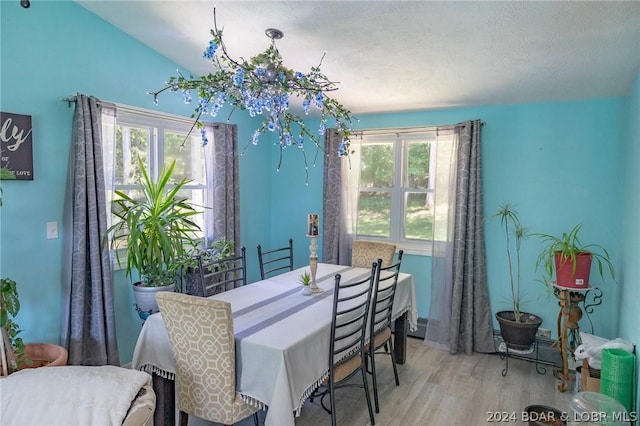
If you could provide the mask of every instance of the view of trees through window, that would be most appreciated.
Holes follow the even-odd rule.
[[[433,206],[432,155],[434,140],[428,132],[424,133],[403,135],[393,134],[382,136],[369,137],[365,134],[360,145],[360,172],[357,231],[358,235],[397,241],[410,240],[427,241],[433,239]]]
[[[138,162],[139,157],[145,165],[152,179],[155,179],[163,165],[169,166],[175,160],[175,165],[171,182],[176,183],[185,178],[191,182],[179,194],[187,199],[199,210],[204,210],[205,202],[206,180],[203,148],[199,134],[187,137],[190,128],[188,124],[163,120],[156,117],[151,118],[128,113],[117,116],[115,143],[115,162],[114,166],[115,180],[115,189],[127,192],[131,196],[135,197],[139,195],[138,183],[142,175]],[[204,215],[198,215],[193,218],[199,225],[202,230],[200,237],[204,237]]]

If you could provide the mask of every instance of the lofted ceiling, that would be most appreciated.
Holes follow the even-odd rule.
[[[76,1],[84,7],[193,73],[204,74],[211,71],[211,64],[202,58],[213,24],[213,8],[215,3],[218,27],[224,29],[223,38],[230,56],[249,58],[267,48],[270,42],[264,30],[273,27],[284,31],[284,38],[276,42],[287,67],[303,72],[318,64],[325,53],[321,69],[331,80],[339,82],[339,90],[330,94],[354,113],[384,112],[626,96],[640,69],[640,1],[605,2],[557,1],[532,2],[436,1],[218,1],[101,1]]]

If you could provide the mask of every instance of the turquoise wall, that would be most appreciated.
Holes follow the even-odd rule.
[[[147,91],[160,89],[170,76],[175,74],[177,66],[73,2],[32,2],[30,9],[21,8],[18,1],[1,1],[0,6],[1,30],[0,34],[1,64],[0,107],[2,111],[31,115],[33,124],[34,181],[2,181],[4,205],[0,209],[1,251],[0,276],[13,278],[18,284],[22,308],[17,320],[23,330],[23,338],[27,341],[59,342],[61,321],[62,239],[46,240],[46,222],[58,221],[62,237],[63,199],[66,181],[73,109],[59,99],[79,92],[115,102],[190,116],[193,106],[184,105],[180,96],[168,93],[161,97],[159,106],[155,107]],[[249,248],[249,262],[255,262],[255,245],[269,239],[269,216],[261,214],[269,203],[268,166],[263,159],[270,154],[268,142],[248,151],[240,160],[242,244]],[[122,363],[130,361],[141,324],[133,308],[133,297],[129,280],[118,270],[115,282],[117,332]],[[249,139],[252,126],[244,115],[235,113],[230,120],[239,124],[240,147]],[[258,276],[257,268],[251,268],[249,277],[255,280]],[[222,111],[220,117],[223,122],[229,111]]]
[[[577,223],[584,223],[583,242],[598,242],[609,250],[615,264],[619,267],[620,209],[623,194],[621,185],[622,175],[619,165],[622,159],[623,99],[601,99],[582,101],[519,105],[513,105],[368,115],[359,116],[358,129],[450,124],[478,118],[486,123],[482,131],[483,172],[485,200],[485,216],[490,217],[502,202],[511,202],[518,208],[524,225],[532,232],[557,233],[567,231]],[[311,209],[321,212],[322,168],[318,165],[310,174],[310,184],[305,188],[298,168],[288,165],[272,179],[272,210],[273,236],[285,231],[292,222],[303,229],[305,214]],[[531,237],[523,246],[523,284],[527,297],[525,308],[544,317],[544,326],[556,334],[557,300],[548,296],[544,287],[537,281],[542,275],[535,272],[535,261],[541,246],[539,240]],[[503,238],[497,223],[486,223],[487,266],[492,312],[508,308],[505,298],[509,291]],[[402,269],[413,274],[416,284],[419,317],[428,317],[430,298],[430,259],[420,256],[407,256]],[[616,334],[617,320],[610,314],[618,309],[619,285],[608,283],[601,285],[605,293],[603,305],[596,309],[592,317],[596,333],[609,337]]]
[[[150,109],[155,108],[146,92],[157,88],[174,73],[177,66],[72,2],[33,2],[30,9],[22,9],[17,1],[0,3],[1,30],[0,107],[3,111],[32,115],[34,126],[34,181],[2,182],[4,205],[0,210],[0,276],[14,278],[19,285],[23,307],[18,319],[27,341],[59,342],[60,326],[62,239],[46,240],[45,222],[56,221],[61,225],[73,109],[58,98],[80,92],[104,99]],[[597,282],[605,292],[603,305],[596,308],[592,317],[597,334],[612,338],[620,335],[637,343],[640,339],[636,307],[640,299],[637,283],[638,269],[638,171],[640,85],[637,80],[629,97],[540,104],[494,106],[359,116],[358,128],[375,128],[448,124],[478,118],[487,123],[483,129],[483,160],[486,216],[490,217],[501,202],[510,201],[518,207],[523,223],[533,232],[559,233],[578,223],[584,223],[583,240],[607,246],[619,271],[619,284]],[[322,158],[312,167],[314,150],[308,146],[309,176],[307,184],[300,150],[291,147],[284,151],[282,169],[277,173],[278,152],[267,139],[256,147],[251,146],[240,159],[242,245],[247,246],[250,282],[258,278],[255,246],[260,243],[267,245],[284,243],[289,236],[295,239],[297,267],[308,263],[308,241],[305,236],[307,213],[322,212]],[[536,281],[540,276],[533,268],[541,244],[533,238],[525,243],[523,276],[528,296],[527,309],[544,317],[544,327],[554,330],[558,305]],[[115,282],[117,327],[122,362],[129,362],[141,324],[134,311],[130,283],[119,271]],[[502,238],[496,223],[487,222],[486,230],[489,289],[493,312],[507,308],[504,298],[508,291]],[[419,316],[429,316],[430,268],[428,257],[406,256],[402,268],[415,276]],[[157,109],[188,116],[192,107],[183,105],[179,96],[166,95]],[[237,111],[230,120],[239,124],[240,148],[248,140],[255,123]]]
[[[622,282],[620,296],[620,312],[617,316],[619,333],[620,337],[634,342],[637,346],[640,342],[640,317],[638,310],[640,299],[640,74],[639,74],[625,102],[625,124],[623,138],[624,149],[622,162],[624,173],[622,181],[623,195],[621,207],[622,217],[621,260],[620,276]],[[637,384],[640,370],[640,360],[636,355],[636,373],[635,378]],[[636,411],[640,404],[640,398],[636,387]]]

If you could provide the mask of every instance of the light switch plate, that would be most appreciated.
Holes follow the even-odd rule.
[[[57,239],[58,237],[58,226],[57,222],[47,222],[47,239]]]

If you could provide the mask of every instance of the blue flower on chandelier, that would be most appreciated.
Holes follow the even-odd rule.
[[[266,32],[273,42],[265,51],[247,60],[235,60],[228,54],[222,38],[222,31],[218,29],[214,10],[214,28],[210,32],[212,37],[202,56],[214,66],[214,71],[206,75],[186,77],[181,74],[170,78],[163,89],[151,93],[156,103],[159,94],[166,90],[182,93],[185,102],[192,103],[192,93],[197,96],[197,104],[192,115],[195,119],[194,126],[202,128],[201,117],[208,115],[215,117],[226,103],[232,107],[231,115],[235,109],[245,110],[252,117],[263,116],[262,124],[252,134],[250,144],[257,145],[261,136],[267,133],[277,133],[281,164],[283,148],[296,146],[304,152],[305,138],[311,140],[317,149],[323,149],[319,139],[325,135],[329,122],[344,137],[335,155],[346,156],[350,154],[349,136],[352,113],[327,94],[337,89],[336,84],[328,79],[319,69],[322,62],[305,73],[284,67],[282,58],[274,41],[282,37],[282,32],[270,28]],[[301,117],[290,111],[290,99],[301,99],[303,115],[308,116],[314,107],[320,114],[320,121],[317,129],[311,131]],[[207,143],[206,134],[202,132],[203,144]]]

